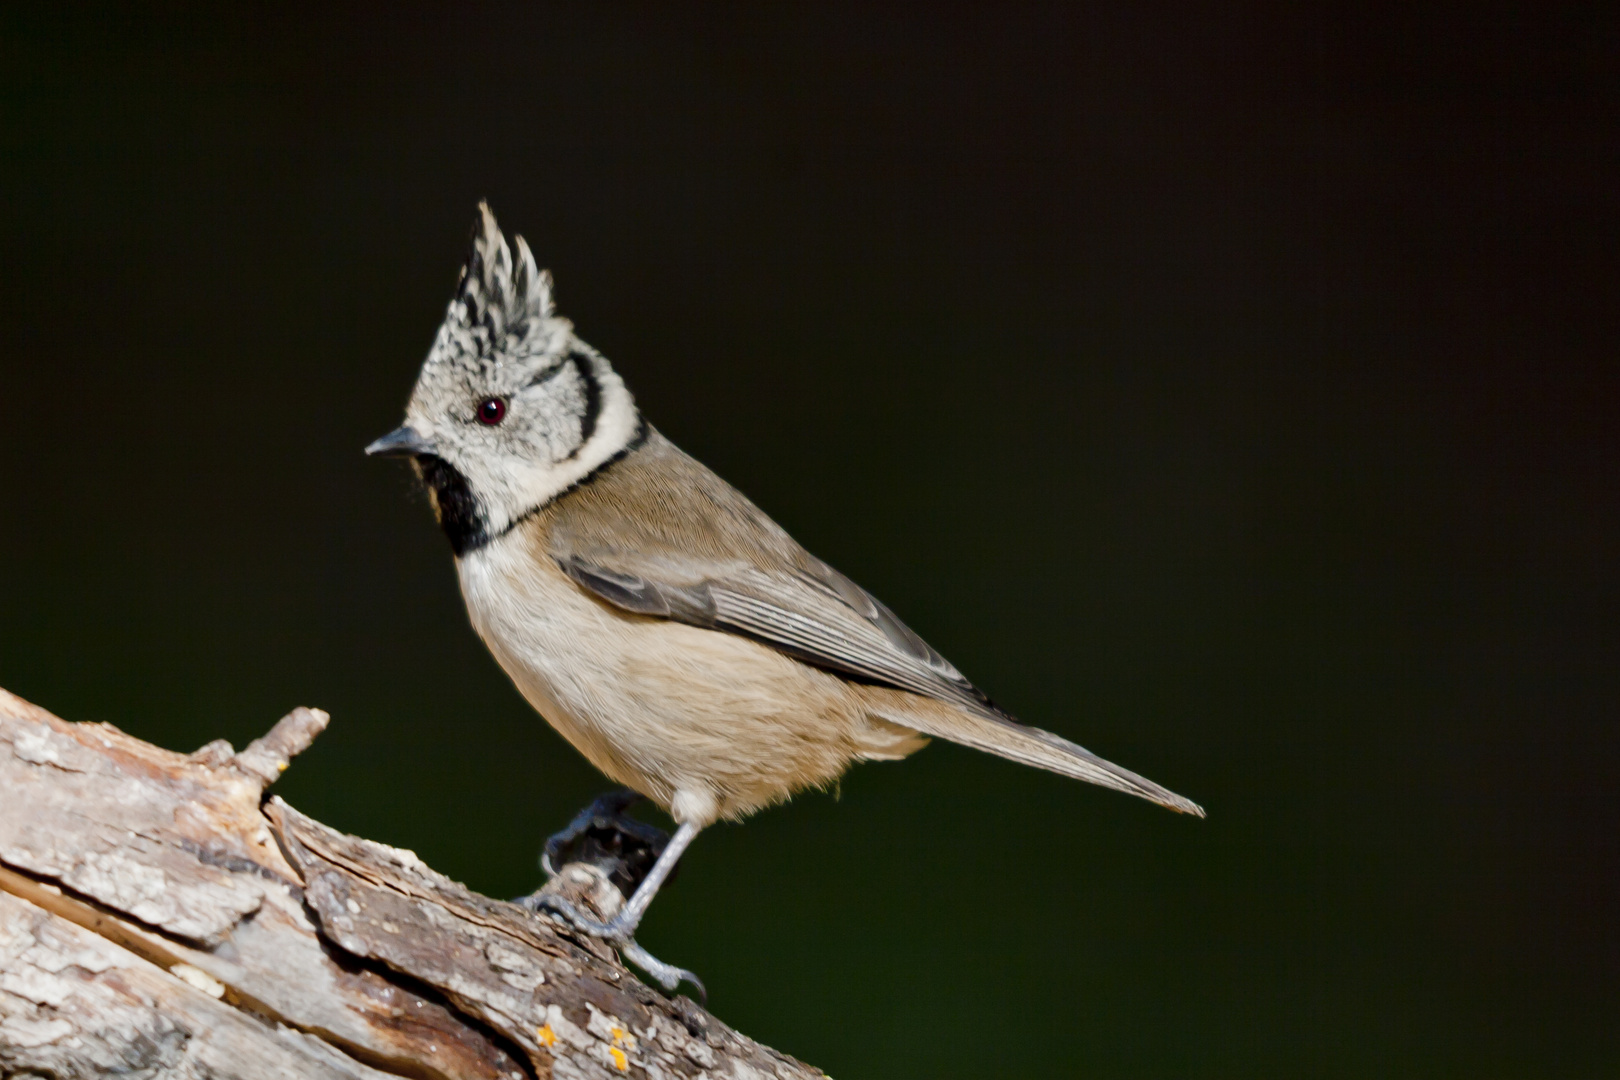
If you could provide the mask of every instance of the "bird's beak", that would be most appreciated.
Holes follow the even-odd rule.
[[[409,425],[405,425],[377,439],[365,448],[365,453],[369,456],[412,456],[436,453],[436,449],[432,443]]]

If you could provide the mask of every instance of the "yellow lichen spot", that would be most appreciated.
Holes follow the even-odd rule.
[[[636,1047],[636,1038],[623,1028],[616,1026],[611,1026],[609,1030],[615,1046],[622,1047],[633,1051]]]
[[[629,1067],[629,1063],[626,1053],[621,1049],[617,1047],[613,1047],[608,1050],[615,1066],[619,1071],[624,1072],[628,1071]]]
[[[558,1038],[556,1034],[548,1023],[537,1029],[536,1034],[537,1038],[541,1045],[548,1048],[556,1044]]]

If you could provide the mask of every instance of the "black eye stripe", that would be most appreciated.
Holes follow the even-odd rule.
[[[534,375],[522,389],[529,389],[548,381],[562,371],[570,361],[571,356],[565,356]]]
[[[582,418],[582,442],[589,439],[594,430],[601,407],[601,388],[587,354],[572,350],[532,376],[517,392],[522,393],[550,381],[570,365],[574,366],[581,383],[585,398],[585,414]],[[485,404],[496,399],[486,399],[475,412],[475,418],[487,424],[499,423],[500,419],[490,420],[480,415]],[[504,419],[504,404],[507,399],[502,398],[502,411]]]

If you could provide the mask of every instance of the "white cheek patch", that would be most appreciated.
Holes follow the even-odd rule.
[[[566,362],[542,380],[525,388],[511,399],[506,423],[510,426],[505,441],[519,448],[519,453],[536,460],[559,461],[574,455],[581,449],[582,418],[587,407],[586,394],[573,373],[573,365]]]
[[[513,522],[554,499],[628,447],[641,431],[641,422],[632,396],[621,380],[603,361],[593,360],[597,401],[595,410],[588,410],[585,389],[577,383],[571,396],[573,406],[555,419],[561,432],[548,433],[548,445],[554,449],[549,459],[517,457],[503,457],[503,486],[509,494],[500,507],[489,506],[491,535],[498,534]],[[594,414],[595,420],[583,444],[575,445],[582,431],[581,419]],[[549,441],[557,434],[564,436],[561,446]]]

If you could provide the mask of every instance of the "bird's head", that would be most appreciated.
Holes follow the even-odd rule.
[[[408,456],[428,489],[436,515],[458,556],[487,542],[592,473],[632,443],[643,429],[631,395],[606,360],[574,335],[571,322],[554,314],[550,274],[539,270],[523,237],[515,236],[515,257],[487,204],[480,204],[468,259],[407,406],[405,424],[366,447],[367,454]]]

